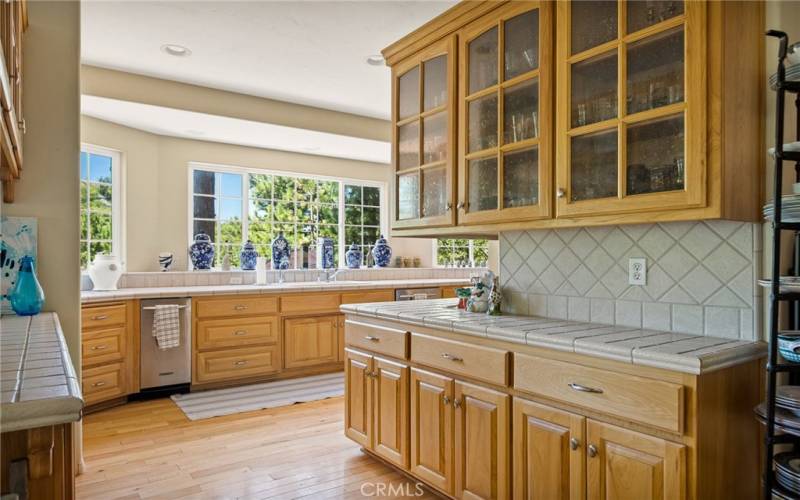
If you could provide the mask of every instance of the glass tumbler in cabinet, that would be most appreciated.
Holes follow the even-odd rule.
[[[447,226],[455,224],[454,195],[454,139],[455,129],[454,116],[455,94],[455,37],[450,37],[428,47],[421,52],[393,66],[393,125],[394,129],[393,152],[393,177],[394,203],[392,215],[392,228],[397,229]]]
[[[557,92],[556,145],[556,217],[563,217],[702,206],[705,202],[705,62],[705,2],[659,1],[637,2],[581,1],[557,3],[556,71],[561,84]]]
[[[502,223],[551,217],[552,127],[552,2],[512,2],[493,11],[465,27],[460,34],[459,65],[463,72],[459,81],[459,189],[458,204],[459,224]]]

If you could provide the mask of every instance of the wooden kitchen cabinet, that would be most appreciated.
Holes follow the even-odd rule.
[[[585,499],[585,417],[520,398],[513,398],[513,458],[514,496],[516,500],[532,499],[581,500]]]
[[[455,224],[455,213],[453,209],[455,160],[455,97],[456,93],[455,76],[455,37],[451,36],[427,47],[419,53],[392,68],[393,164],[391,218],[393,228],[428,227],[439,227]]]
[[[446,493],[452,495],[454,490],[454,428],[453,413],[454,379],[450,377],[412,367],[410,380],[411,444],[410,472],[429,484]]]
[[[371,381],[373,366],[372,356],[349,349],[345,349],[345,368],[344,372],[345,388],[345,435],[365,448],[372,448],[372,422],[371,413],[372,401]]]
[[[0,104],[2,108],[2,120],[0,120],[0,178],[3,184],[3,202],[12,203],[15,197],[14,183],[20,176],[23,165],[22,137],[25,132],[25,122],[22,109],[23,67],[23,34],[28,25],[26,0],[9,0],[0,4],[0,71]]]
[[[284,319],[284,368],[297,368],[336,362],[340,357],[338,349],[339,341],[339,329],[340,315],[334,315]]]
[[[675,443],[604,423],[587,420],[587,500],[619,499],[624,500],[680,500],[686,498],[686,447]]]
[[[516,221],[551,217],[552,167],[552,4],[548,2],[512,2],[466,26],[459,34],[459,103],[458,220],[465,224]]]

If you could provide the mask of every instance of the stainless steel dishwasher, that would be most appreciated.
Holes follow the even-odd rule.
[[[441,290],[438,288],[417,288],[413,289],[398,289],[395,293],[395,301],[415,300],[436,299],[441,298]]]
[[[191,298],[180,298],[165,298],[141,300],[140,333],[140,388],[142,392],[181,392],[189,387],[191,380]],[[159,349],[156,340],[153,336],[153,321],[155,305],[176,304],[180,309],[180,346],[164,350]]]

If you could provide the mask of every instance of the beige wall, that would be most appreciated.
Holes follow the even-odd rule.
[[[12,216],[30,216],[38,218],[38,274],[46,296],[45,310],[58,312],[76,371],[80,371],[79,278],[79,218],[79,101],[80,5],[76,2],[37,2],[28,2],[29,27],[24,37],[24,115],[27,127],[23,145],[24,167],[21,180],[16,184],[16,201],[12,204],[2,204],[2,214]]]
[[[788,33],[790,43],[800,42],[800,1],[768,1],[765,6],[765,30],[775,29]],[[775,145],[775,92],[767,88],[766,95],[765,143],[769,149]],[[795,124],[796,110],[793,99],[788,94],[785,105],[784,136],[786,142],[795,140],[796,135]],[[765,47],[765,78],[776,72],[778,43],[777,39],[767,37]],[[771,254],[772,231],[769,224],[764,224],[764,246],[762,274],[766,277],[771,276],[772,259]],[[764,157],[766,164],[765,200],[773,199],[774,184],[772,180],[774,170],[773,161],[765,152]],[[783,272],[791,266],[791,256],[793,243],[789,233],[784,231],[782,255]],[[783,193],[790,193],[796,177],[792,163],[784,162]],[[764,319],[763,324],[764,339],[766,339],[769,331],[769,303],[767,294],[764,294]]]

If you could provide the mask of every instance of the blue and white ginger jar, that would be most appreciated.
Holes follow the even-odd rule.
[[[272,256],[272,269],[287,269],[289,260],[290,249],[288,240],[283,235],[282,230],[277,237],[271,242]]]
[[[323,237],[318,239],[317,246],[318,251],[317,258],[317,262],[321,269],[329,269],[335,267],[334,258],[334,243],[332,238]]]
[[[362,260],[363,255],[360,249],[356,243],[352,243],[349,249],[345,254],[345,259],[347,267],[351,269],[356,269],[360,268]]]
[[[385,238],[381,235],[379,239],[376,242],[372,250],[372,254],[375,262],[375,267],[387,267],[390,262],[392,251]]]
[[[202,231],[194,236],[194,243],[190,246],[189,251],[193,269],[198,270],[209,270],[213,261],[215,251],[209,235]]]
[[[251,241],[247,240],[243,246],[240,254],[241,270],[255,270],[257,261],[259,255]]]

